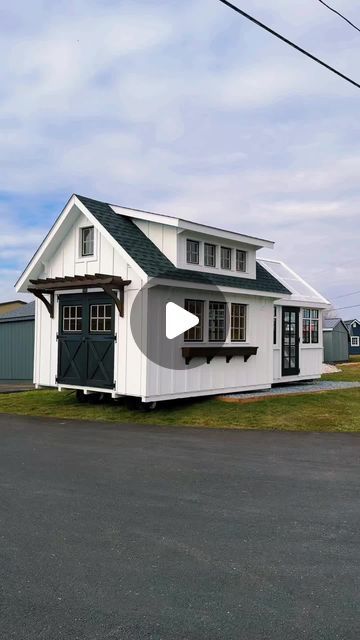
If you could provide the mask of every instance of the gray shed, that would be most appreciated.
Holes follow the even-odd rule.
[[[324,362],[328,363],[343,362],[347,362],[349,359],[349,333],[347,328],[343,321],[339,318],[324,318],[323,323],[323,334],[324,356]]]
[[[0,316],[0,380],[6,381],[15,380],[33,380],[34,344],[35,303],[31,302],[18,308],[15,310]]]

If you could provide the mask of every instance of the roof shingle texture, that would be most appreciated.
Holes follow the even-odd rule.
[[[172,263],[160,250],[134,223],[130,217],[115,213],[109,204],[78,195],[76,196],[99,222],[124,249],[149,277],[159,277],[173,280],[203,284],[210,284],[214,286],[224,286],[280,294],[290,294],[288,290],[261,265],[257,262],[256,273],[256,279],[252,279],[220,274],[213,274],[184,269],[176,268]]]
[[[33,319],[35,316],[35,302],[33,301],[20,307],[12,311],[5,314],[1,314],[0,318],[0,322],[21,320],[28,319]]]

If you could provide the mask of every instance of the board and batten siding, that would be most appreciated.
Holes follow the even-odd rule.
[[[25,321],[7,322],[0,323],[0,380],[33,380],[34,348],[34,320],[23,320]]]
[[[323,331],[324,355],[324,362],[330,363],[341,362],[345,362],[349,360],[349,335],[345,326],[340,321],[334,328],[333,330]]]
[[[172,368],[161,367],[150,360],[147,361],[147,400],[164,399],[221,393],[239,389],[269,388],[272,383],[272,349],[268,347],[272,340],[273,303],[271,299],[237,294],[224,294],[227,303],[235,302],[247,305],[247,342],[230,343],[234,345],[249,345],[258,347],[258,353],[245,363],[242,356],[233,357],[228,364],[224,357],[215,356],[208,365],[203,357],[200,366],[176,369],[184,363],[181,351],[182,346],[217,345],[206,341],[207,326],[204,324],[204,343],[184,343],[182,336],[172,341]],[[217,293],[196,289],[158,287],[149,290],[148,318],[158,328],[156,349],[159,355],[162,349],[169,349],[169,342],[165,336],[165,315],[162,311],[171,291],[171,301],[183,307],[185,298],[204,300],[222,300]]]
[[[115,334],[116,334],[114,375],[116,384],[114,391],[119,394],[136,395],[142,395],[145,391],[145,380],[146,368],[143,355],[133,339],[130,327],[130,320],[132,303],[143,283],[138,275],[101,233],[95,231],[95,255],[85,259],[80,257],[80,250],[79,231],[81,227],[90,225],[88,219],[80,214],[75,223],[61,243],[51,259],[45,264],[41,277],[59,277],[101,273],[120,276],[124,279],[129,279],[132,283],[125,289],[125,307],[123,319],[115,309]],[[35,345],[34,382],[40,386],[55,386],[56,382],[58,363],[58,348],[57,335],[59,328],[58,297],[56,294],[54,319],[51,318],[44,304],[36,299],[35,311],[36,321]],[[69,291],[69,293],[82,293],[78,291]]]

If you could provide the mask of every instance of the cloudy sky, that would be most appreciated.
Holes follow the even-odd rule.
[[[0,6],[0,289],[0,300],[14,298],[13,283],[73,191],[126,206],[150,209],[276,240],[276,247],[271,257],[281,257],[338,306],[360,304],[360,294],[338,299],[341,294],[360,290],[359,232],[360,214],[360,91],[294,51],[215,0],[76,0],[13,0]],[[300,4],[287,0],[237,0],[239,6],[360,82],[360,34],[322,6],[318,0],[303,0]],[[328,0],[360,24],[360,8],[351,0]],[[343,311],[344,316],[360,315],[360,307]]]

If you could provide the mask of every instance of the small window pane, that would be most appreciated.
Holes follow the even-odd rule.
[[[90,256],[94,254],[94,227],[87,227],[81,229],[81,252],[82,256]]]
[[[105,305],[101,305],[91,305],[90,310],[90,328],[91,332],[112,332],[112,304]]]
[[[209,341],[217,341],[224,342],[226,338],[226,307],[225,303],[219,302],[209,302]]]
[[[204,265],[210,267],[216,267],[216,245],[205,243],[204,246]]]
[[[198,342],[203,340],[203,330],[204,308],[204,302],[200,300],[185,299],[185,309],[199,318],[199,324],[187,331],[184,335],[184,340],[187,342]]]
[[[199,264],[199,242],[197,241],[187,239],[187,262],[193,264]]]
[[[231,306],[231,341],[246,341],[246,305],[234,303]]]
[[[246,272],[247,266],[247,261],[246,259],[247,255],[245,251],[241,250],[236,250],[236,270],[242,272]]]
[[[64,306],[62,311],[63,317],[63,332],[82,332],[82,306]]]
[[[225,247],[221,247],[221,267],[222,269],[231,270],[232,265],[231,263],[232,249],[230,248]]]

